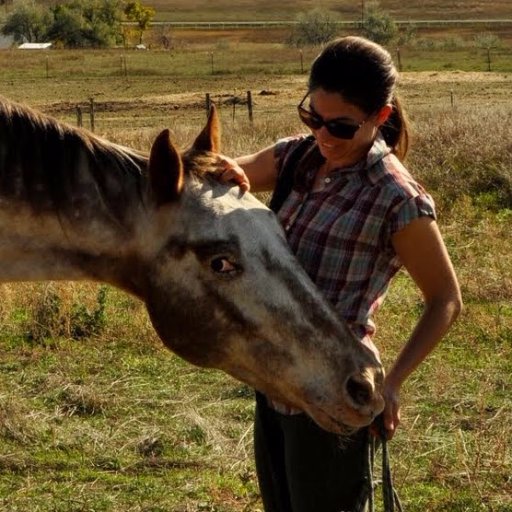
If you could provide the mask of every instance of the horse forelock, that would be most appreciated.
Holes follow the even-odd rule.
[[[200,179],[207,179],[219,173],[218,168],[219,155],[211,152],[198,152],[190,148],[181,155],[184,166],[185,172],[188,176],[193,176]]]

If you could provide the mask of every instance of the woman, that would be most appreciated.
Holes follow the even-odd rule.
[[[277,212],[293,251],[310,276],[361,341],[370,345],[375,328],[371,318],[382,302],[391,279],[403,264],[424,297],[424,309],[418,323],[387,373],[384,388],[385,401],[384,424],[391,439],[400,421],[400,389],[405,380],[433,349],[447,331],[461,309],[460,291],[454,271],[438,228],[432,199],[401,164],[408,148],[408,126],[395,92],[397,73],[389,53],[379,45],[358,37],[345,37],[332,41],[314,61],[310,74],[308,91],[298,108],[300,118],[311,130],[313,138],[291,137],[256,153],[233,160],[225,159],[222,180],[237,182],[241,187],[255,191],[273,190],[283,177],[283,170],[300,145],[303,153],[294,170],[293,189]],[[364,444],[367,432],[358,432],[347,441],[340,442],[338,436],[324,431],[299,411],[291,411],[259,395],[257,402],[255,426],[255,456],[262,498],[267,512],[328,512],[355,511],[364,488]]]

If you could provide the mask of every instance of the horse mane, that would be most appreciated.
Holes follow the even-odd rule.
[[[147,156],[141,153],[107,141],[83,129],[76,128],[24,106],[0,97],[0,196],[28,202],[34,211],[54,210],[59,213],[73,207],[73,203],[81,193],[84,179],[92,183],[107,211],[119,221],[123,214],[122,200],[133,194],[132,185],[140,192],[147,165]]]
[[[7,100],[6,98],[0,96],[0,126],[3,124],[9,124],[14,125],[18,119],[23,121],[31,132],[45,132],[62,140],[67,140],[72,139],[81,142],[82,146],[100,158],[107,154],[115,158],[117,157],[122,168],[127,172],[134,171],[133,164],[134,162],[139,171],[141,162],[147,160],[147,154],[135,150],[103,139],[84,129],[75,127],[60,121],[48,115],[38,112],[27,106]]]
[[[88,182],[87,186],[96,194],[104,212],[117,224],[122,223],[130,204],[144,202],[148,159],[147,155],[101,138],[86,130],[61,122],[50,116],[38,112],[24,105],[12,102],[0,96],[0,197],[26,202],[34,212],[53,211],[60,217],[72,218],[72,213],[83,196],[84,180]],[[181,154],[186,175],[194,179],[217,183],[213,177],[217,168],[218,155],[208,152],[198,152],[192,147]]]

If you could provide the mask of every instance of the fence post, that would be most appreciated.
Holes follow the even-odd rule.
[[[402,70],[402,66],[401,55],[400,49],[398,46],[396,51],[397,53],[397,57],[398,69],[401,73]]]
[[[90,100],[90,127],[92,132],[94,132],[95,128],[95,115],[94,98],[91,97]]]
[[[249,120],[252,124],[253,120],[253,111],[252,94],[250,90],[248,91],[247,92],[247,102],[248,110]]]
[[[210,56],[211,66],[211,73],[213,76],[214,72],[214,56],[213,52],[210,52]]]
[[[300,49],[300,61],[301,69],[301,73],[304,73],[304,66],[303,51],[304,50]]]
[[[208,118],[210,110],[211,106],[211,100],[210,93],[206,93],[205,103],[206,111],[206,115]]]
[[[77,125],[78,127],[82,127],[82,111],[81,107],[77,105],[76,108],[77,121]]]
[[[453,90],[450,91],[450,96],[452,110],[454,107],[454,94]]]
[[[491,69],[491,63],[490,48],[487,48],[487,58],[488,70],[490,73]]]

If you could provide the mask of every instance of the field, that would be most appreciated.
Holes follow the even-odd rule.
[[[219,372],[195,369],[162,348],[139,302],[113,289],[90,284],[2,284],[0,354],[0,511],[94,512],[261,512],[252,458],[252,391]],[[512,269],[510,228],[512,221],[512,68],[510,47],[493,56],[496,71],[487,73],[485,56],[471,48],[440,49],[426,53],[413,48],[403,51],[404,70],[399,91],[410,113],[414,134],[413,149],[407,163],[436,199],[440,224],[462,286],[465,310],[456,326],[403,390],[403,424],[390,448],[397,487],[407,512],[512,512]],[[74,123],[77,104],[82,106],[87,127],[89,98],[96,100],[96,133],[146,151],[160,128],[171,127],[173,139],[183,146],[191,142],[204,121],[205,93],[209,93],[222,112],[224,153],[236,155],[255,150],[301,129],[294,108],[304,91],[308,66],[317,50],[304,50],[302,70],[298,52],[275,41],[259,42],[248,34],[224,32],[214,40],[211,33],[174,33],[175,47],[171,52],[75,51],[23,54],[12,51],[0,51],[0,93]],[[388,365],[411,330],[422,306],[409,277],[399,274],[379,315],[376,341]],[[254,92],[254,123],[248,122],[245,101],[247,90]],[[505,2],[480,2],[475,7],[496,9]]]
[[[318,7],[331,10],[338,13],[343,20],[359,20],[361,15],[361,8],[363,4],[369,5],[370,1],[336,0],[282,0],[278,2],[271,0],[239,0],[235,2],[228,0],[149,0],[143,4],[153,6],[156,10],[158,19],[173,21],[218,21],[285,20],[293,20],[298,12]],[[498,19],[511,17],[510,4],[507,0],[462,0],[451,2],[445,2],[438,0],[433,0],[404,2],[397,0],[380,0],[379,5],[396,19]],[[52,4],[56,0],[44,0],[39,3]]]

